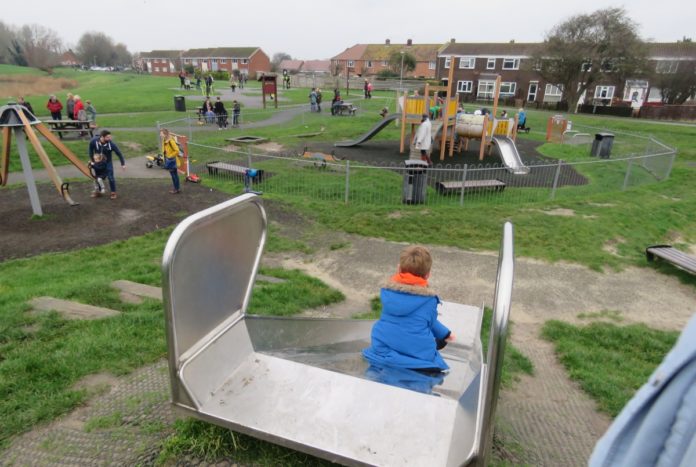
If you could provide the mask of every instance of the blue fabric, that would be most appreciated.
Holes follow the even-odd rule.
[[[646,384],[638,390],[597,444],[589,462],[590,467],[677,466],[683,467],[695,465],[693,454],[696,449],[696,317],[695,315],[682,333],[677,343],[651,376]]]
[[[172,170],[170,170],[170,174],[172,179],[174,190],[179,191],[180,189],[180,182],[178,172],[175,165],[175,168]]]
[[[403,368],[395,368],[372,364],[366,369],[365,376],[370,380],[382,383],[427,394],[431,394],[434,386],[442,384],[444,381],[445,374],[440,372],[425,372]]]
[[[382,312],[381,317],[373,327],[371,335],[371,347],[363,350],[364,357],[372,364],[399,368],[422,369],[436,369],[445,370],[449,368],[436,348],[436,339],[445,339],[450,331],[437,320],[437,306],[440,302],[439,297],[432,295],[419,295],[383,287],[381,291]]]

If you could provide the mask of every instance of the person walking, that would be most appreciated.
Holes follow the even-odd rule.
[[[233,74],[230,75],[229,83],[232,93],[233,93],[236,91],[237,83],[235,78]]]
[[[62,115],[61,110],[62,112],[63,107],[62,103],[57,99],[56,95],[51,95],[46,105],[46,107],[49,111],[53,120],[62,120]]]
[[[179,74],[180,84],[181,89],[185,89],[185,84],[186,74],[182,69]]]
[[[368,81],[366,78],[364,81],[363,91],[364,89],[364,98],[367,99],[368,99]]]
[[[179,147],[173,135],[166,129],[162,129],[160,132],[160,136],[162,143],[162,154],[165,161],[164,168],[169,171],[172,179],[173,187],[169,192],[171,194],[177,194],[181,192],[180,185],[180,180],[179,180],[177,159],[179,156]]]
[[[218,96],[214,105],[214,111],[217,121],[219,129],[227,128],[228,122],[228,114],[220,97]]]
[[[317,96],[316,89],[312,88],[310,93],[309,95],[310,107],[310,111],[313,112],[317,111]]]
[[[414,144],[417,149],[420,149],[421,156],[421,160],[426,161],[429,167],[433,165],[432,161],[428,153],[431,147],[432,141],[432,126],[428,114],[422,114],[422,121],[416,132]]]
[[[239,118],[241,110],[241,108],[240,104],[237,100],[233,100],[233,127],[238,127],[239,125]]]
[[[94,154],[102,154],[106,159],[107,166],[106,167],[107,178],[109,182],[110,192],[110,197],[112,200],[117,198],[116,185],[113,168],[113,161],[112,159],[114,151],[120,160],[122,169],[126,170],[125,158],[116,144],[112,139],[110,130],[103,130],[99,135],[90,140],[88,148],[88,154],[91,162],[95,161]],[[90,196],[95,197],[102,195],[97,190]]]

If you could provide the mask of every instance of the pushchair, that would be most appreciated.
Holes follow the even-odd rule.
[[[518,132],[523,131],[526,133],[530,133],[530,128],[526,126],[526,119],[527,121],[526,112],[522,109],[520,109],[518,113],[518,117],[517,130]]]

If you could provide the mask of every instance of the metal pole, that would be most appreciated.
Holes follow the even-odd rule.
[[[252,158],[251,147],[249,146],[247,146],[247,168],[252,168]]]
[[[345,186],[345,190],[344,203],[348,205],[349,199],[349,198],[350,176],[350,160],[346,161],[346,173]]]
[[[403,89],[403,84],[402,86],[403,78],[403,69],[405,52],[403,51],[401,51],[401,61],[400,80],[400,86],[399,88],[401,92]]]
[[[558,163],[554,178],[552,189],[550,197],[551,200],[555,199],[555,195],[558,184],[558,182],[560,175],[561,168],[563,161],[559,159]]]
[[[633,159],[629,159],[627,169],[624,180],[623,184],[622,191],[625,191],[628,185]]]
[[[15,127],[15,137],[26,184],[28,191],[33,212],[35,216],[43,216],[42,209],[35,181],[33,174],[25,140],[26,136],[23,128],[19,127]]]
[[[465,182],[467,177],[468,165],[469,164],[464,164],[463,168],[462,179],[462,184],[460,196],[460,206],[463,206],[464,202]]]
[[[674,162],[676,157],[676,153],[674,152],[672,152],[667,171],[663,180],[667,180],[669,177],[670,176],[673,165]]]
[[[189,136],[189,142],[191,142],[193,141],[192,134],[191,117],[187,115],[188,132]]]

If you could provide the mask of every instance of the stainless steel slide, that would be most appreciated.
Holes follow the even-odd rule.
[[[384,119],[379,121],[376,125],[367,132],[360,137],[354,140],[336,142],[333,146],[340,147],[350,147],[359,145],[369,140],[370,139],[383,129],[390,123],[400,117],[400,114],[392,114]]]
[[[529,167],[525,166],[522,161],[514,142],[511,138],[506,137],[494,136],[492,139],[492,143],[498,148],[501,158],[505,166],[507,166],[513,174],[520,174],[524,175],[529,173]]]

